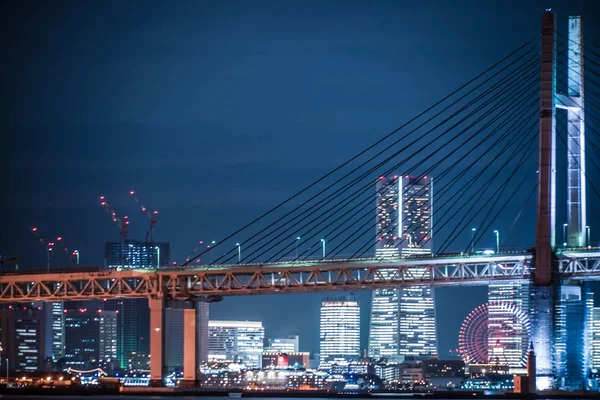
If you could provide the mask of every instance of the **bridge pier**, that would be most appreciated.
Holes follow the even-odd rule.
[[[149,298],[150,318],[150,386],[155,387],[160,387],[164,386],[165,366],[164,340],[165,312],[165,306],[164,299],[160,298]]]
[[[183,333],[184,337],[183,342],[184,349],[183,350],[183,370],[184,376],[182,386],[187,387],[192,387],[196,386],[198,365],[197,360],[197,353],[196,330],[197,325],[196,320],[196,310],[193,308],[188,308],[183,310],[184,317],[183,320],[184,326]]]

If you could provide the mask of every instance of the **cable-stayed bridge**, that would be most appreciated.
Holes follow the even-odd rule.
[[[554,13],[545,12],[541,36],[533,38],[441,100],[283,202],[208,248],[197,250],[175,265],[155,270],[93,270],[8,273],[0,276],[0,301],[55,301],[118,297],[148,297],[151,311],[151,373],[154,384],[162,383],[164,358],[164,311],[166,301],[182,301],[191,305],[184,310],[184,379],[194,381],[196,374],[196,315],[193,306],[196,301],[210,301],[228,295],[370,289],[406,285],[472,285],[511,280],[531,282],[534,294],[533,339],[537,355],[538,388],[548,387],[556,372],[552,362],[554,315],[559,302],[557,289],[566,282],[600,278],[600,249],[593,247],[587,217],[587,187],[597,199],[600,195],[585,163],[591,163],[594,173],[600,173],[597,108],[600,104],[600,49],[591,45],[584,46],[580,17],[570,17],[568,35],[557,33]],[[399,186],[396,195],[417,208],[383,209],[376,198],[390,194],[377,182],[397,174],[428,182],[425,190]],[[513,236],[530,237],[531,251],[503,253]],[[493,230],[496,235],[496,253],[485,256],[475,250]],[[561,216],[564,209],[562,246],[557,245],[557,215]],[[373,253],[376,248],[408,250],[383,257]],[[430,249],[430,256],[414,256],[415,250]]]

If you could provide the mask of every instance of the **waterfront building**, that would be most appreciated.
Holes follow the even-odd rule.
[[[322,302],[320,314],[320,368],[325,369],[331,368],[332,364],[347,365],[349,362],[358,360],[360,355],[360,311],[359,304],[356,298],[348,297],[333,299],[327,299]]]
[[[264,345],[264,328],[261,321],[226,321],[210,320],[208,323],[208,359],[214,361],[235,361],[253,367],[261,367],[263,347]]]
[[[304,368],[309,367],[309,360],[310,352],[288,352],[264,351],[262,354],[262,368],[267,368],[305,367]]]
[[[268,345],[265,351],[284,353],[290,353],[299,351],[299,335],[293,335],[285,338],[272,338],[268,339]]]

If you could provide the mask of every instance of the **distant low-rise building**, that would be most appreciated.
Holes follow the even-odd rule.
[[[310,352],[292,352],[284,353],[269,351],[265,351],[262,355],[262,367],[267,368],[271,367],[276,368],[295,367],[294,366],[307,368],[309,366],[309,362]]]
[[[235,361],[253,367],[261,367],[263,347],[264,345],[264,328],[261,321],[224,321],[210,320],[208,324],[209,335],[208,346],[208,359],[214,361]]]

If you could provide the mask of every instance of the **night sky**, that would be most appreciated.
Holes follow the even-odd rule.
[[[2,130],[2,206],[0,210],[0,254],[19,256],[21,268],[44,267],[46,253],[29,230],[36,225],[48,239],[62,234],[68,247],[80,249],[83,265],[103,265],[103,242],[119,239],[119,231],[99,205],[98,196],[105,195],[114,208],[131,219],[130,238],[144,239],[148,220],[127,193],[134,188],[144,203],[160,212],[154,239],[171,243],[171,260],[183,258],[201,241],[218,240],[299,190],[459,86],[540,32],[541,14],[549,6],[557,12],[559,31],[566,32],[568,14],[583,14],[586,41],[600,44],[600,8],[597,1],[472,0],[388,1],[101,1],[5,1],[0,4],[2,56],[1,118]],[[318,351],[318,310],[323,294],[229,298],[210,309],[214,319],[262,319],[269,337],[299,333],[302,351]],[[486,287],[436,290],[440,354],[456,347],[459,325],[470,309],[486,300]],[[370,292],[357,293],[362,304],[362,345],[367,346]],[[65,253],[57,253],[52,263],[68,265],[69,259]],[[530,244],[534,238],[519,238],[521,246]]]

